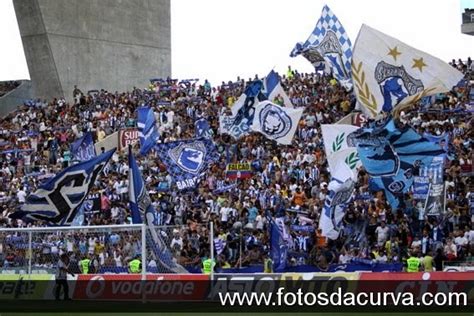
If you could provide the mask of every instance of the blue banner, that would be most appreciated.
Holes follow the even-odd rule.
[[[82,161],[86,161],[91,159],[95,157],[96,153],[92,136],[93,135],[89,132],[82,137],[77,140],[71,144],[71,149],[72,155],[74,160]]]
[[[417,200],[426,200],[429,191],[430,179],[427,177],[414,176],[413,189],[413,198]]]
[[[113,149],[96,157],[88,161],[82,162],[67,168],[62,171],[57,175],[40,186],[35,193],[29,195],[26,200],[26,204],[22,206],[20,210],[11,214],[9,218],[29,220],[43,220],[54,225],[71,225],[82,203],[94,185],[95,182],[115,150]]]
[[[212,131],[210,127],[209,122],[204,118],[198,119],[200,120],[195,121],[195,137],[198,138],[206,138],[211,139],[212,137]]]
[[[156,147],[157,152],[161,160],[166,166],[168,171],[172,176],[179,190],[195,189],[200,179],[206,172],[209,165],[210,164],[218,161],[219,156],[212,141],[207,139],[193,139],[191,140],[186,140],[170,142],[162,144],[158,144]]]
[[[138,117],[137,124],[140,143],[140,154],[145,155],[153,148],[159,138],[159,134],[158,130],[156,126],[156,122],[154,113],[152,109],[148,107],[141,107],[137,109],[138,113]]]

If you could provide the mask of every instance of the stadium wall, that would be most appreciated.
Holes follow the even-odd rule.
[[[32,94],[36,97],[44,98],[63,97],[71,101],[74,84],[84,92],[94,89],[101,88],[111,91],[127,91],[136,86],[145,86],[150,78],[171,76],[171,47],[170,0],[80,0],[13,0],[32,84]]]

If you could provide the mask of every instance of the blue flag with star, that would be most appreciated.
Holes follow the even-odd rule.
[[[218,161],[219,157],[214,144],[211,140],[202,138],[200,139],[183,140],[159,144],[155,147],[160,159],[166,166],[168,171],[173,178],[179,190],[195,189],[200,179],[206,172],[210,164]]]

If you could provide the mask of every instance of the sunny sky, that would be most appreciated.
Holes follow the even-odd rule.
[[[239,76],[246,78],[258,74],[264,77],[272,68],[283,73],[289,65],[303,72],[310,72],[313,67],[302,57],[290,58],[289,53],[297,41],[305,41],[315,26],[323,5],[327,4],[338,17],[354,43],[361,24],[366,24],[446,61],[461,58],[474,57],[474,36],[461,35],[461,6],[474,7],[471,0],[439,0],[249,0],[171,0],[172,48],[172,71],[175,78],[189,79],[193,78],[208,79],[215,85],[224,80],[232,80]],[[29,77],[13,6],[10,0],[0,0],[0,37],[2,41],[2,48],[0,52],[0,80],[23,79]]]

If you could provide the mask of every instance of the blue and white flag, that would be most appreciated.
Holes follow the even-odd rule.
[[[270,242],[270,256],[273,262],[273,268],[275,272],[281,272],[285,270],[287,262],[288,251],[288,247],[287,243],[283,237],[277,224],[273,219],[270,214],[267,214],[267,219],[269,224]]]
[[[151,200],[145,186],[141,172],[134,157],[132,153],[131,146],[129,146],[129,169],[128,173],[129,179],[129,201],[132,219],[132,224],[139,224],[143,223],[143,219],[147,212],[155,212],[152,205]]]
[[[19,211],[10,214],[10,218],[30,220],[43,220],[55,225],[71,225],[82,203],[94,185],[95,182],[115,150],[113,149],[94,158],[88,161],[82,162],[65,169],[42,185],[32,194],[27,197],[26,202]]]
[[[350,200],[354,191],[355,183],[355,176],[353,172],[344,161],[340,161],[332,172],[332,177],[328,187],[329,192],[328,193],[325,200],[323,210],[320,216],[319,227],[321,229],[322,235],[330,239],[334,240],[338,238],[342,226],[342,222],[347,204]]]
[[[363,128],[349,135],[349,142],[356,146],[362,164],[371,178],[371,183],[374,190],[384,190],[388,201],[394,210],[397,208],[404,193],[408,192],[413,183],[415,168],[429,165],[435,157],[445,152],[440,147],[424,138],[410,127],[398,128],[392,118],[388,117],[386,120],[374,123],[372,127],[368,128]]]
[[[71,225],[74,226],[83,226],[84,224],[85,216],[85,212],[86,202],[88,201],[84,201],[80,207]]]
[[[362,25],[354,47],[352,73],[355,94],[365,114],[371,117],[375,117],[381,112],[391,112],[396,106],[400,111],[406,106],[414,103],[425,97],[449,91],[463,78],[463,74],[445,62],[424,52],[416,49],[400,41],[366,25]]]
[[[75,141],[71,144],[71,149],[72,155],[74,160],[81,161],[86,161],[91,159],[95,157],[96,153],[92,135],[89,131],[82,137]]]
[[[254,118],[256,107],[260,101],[266,100],[266,96],[262,93],[263,85],[263,81],[257,80],[252,82],[246,87],[244,92],[234,104],[231,109],[232,112],[232,116],[224,115],[220,117],[220,127],[221,133],[226,133],[237,139],[248,134]]]
[[[336,16],[326,4],[322,10],[321,16],[316,25],[313,31],[304,44],[298,43],[289,56],[294,57],[301,54],[305,57],[315,66],[316,70],[324,70],[325,67],[323,61],[331,69],[334,77],[348,90],[352,89],[351,75],[352,44],[344,28]]]
[[[226,242],[220,238],[215,238],[214,240],[214,244],[215,250],[217,255],[219,255],[224,251],[226,244]]]
[[[265,94],[269,101],[275,103],[275,99],[281,99],[283,102],[282,106],[293,108],[293,105],[290,100],[288,96],[283,89],[280,82],[280,78],[278,74],[272,70],[267,76],[264,81],[264,88]]]
[[[198,138],[206,138],[211,139],[213,135],[213,133],[210,127],[208,120],[204,118],[202,118],[195,121],[195,137]]]
[[[174,179],[179,190],[184,190],[194,188],[196,188],[201,176],[205,174],[209,165],[219,160],[219,156],[212,141],[207,139],[193,139],[191,140],[184,140],[158,144],[156,147],[157,152],[161,160],[166,166],[168,171]]]
[[[132,218],[132,222],[135,224],[141,224],[144,220],[147,225],[146,234],[146,240],[147,246],[160,269],[168,273],[188,273],[185,269],[175,262],[171,253],[155,225],[157,224],[157,214],[152,204],[140,170],[131,150],[131,146],[129,146],[129,200]]]
[[[289,145],[291,143],[297,128],[304,109],[293,109],[279,106],[269,101],[262,101],[256,108],[254,118],[251,128],[254,131],[259,132],[269,139],[273,140],[281,144]]]
[[[155,116],[153,110],[149,107],[141,107],[137,109],[138,113],[138,117],[137,124],[140,143],[140,154],[145,155],[154,147],[157,142],[159,138],[159,133],[156,124]]]

